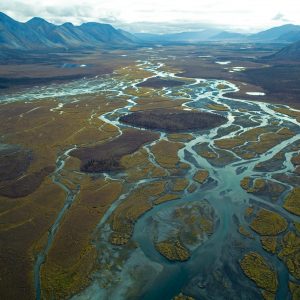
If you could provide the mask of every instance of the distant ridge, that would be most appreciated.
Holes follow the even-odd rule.
[[[214,36],[220,33],[220,30],[214,29],[205,29],[207,30],[188,32],[184,32],[165,34],[156,34],[140,33],[136,33],[135,35],[142,40],[149,42],[179,42],[196,43],[202,41],[208,41]]]
[[[0,48],[5,49],[32,50],[52,48],[77,48],[100,47],[123,47],[133,46],[136,42],[135,38],[129,33],[115,29],[112,25],[90,22],[92,23],[85,23],[79,26],[75,26],[71,23],[67,23],[60,25],[54,25],[39,17],[35,17],[25,23],[18,22],[3,13],[0,12]]]
[[[244,34],[232,32],[227,31],[223,31],[212,37],[211,36],[211,40],[216,40],[216,41],[220,40],[234,41],[243,41],[247,39],[248,37],[249,36]]]
[[[217,29],[207,29],[202,31],[190,32],[186,32],[167,34],[159,34],[137,33],[136,36],[145,41],[150,42],[182,42],[195,43],[203,41],[215,41],[242,42],[275,43],[286,43],[295,42],[300,40],[300,25],[287,24],[285,25],[268,29],[255,34],[249,34],[249,35],[233,32],[226,31],[222,31]]]

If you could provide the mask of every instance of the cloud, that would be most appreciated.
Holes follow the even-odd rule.
[[[289,22],[289,21],[286,17],[285,19],[285,15],[281,13],[279,13],[275,15],[272,20],[276,21]]]
[[[33,16],[31,15],[36,15],[40,13],[40,7],[37,6],[35,7],[23,1],[5,1],[5,0],[0,2],[0,11],[4,12],[8,14],[13,17],[23,20],[25,18]]]
[[[58,7],[48,6],[45,8],[46,12],[50,15],[53,15],[61,17],[75,17],[73,18],[80,17],[86,17],[84,18],[92,17],[93,15],[91,7],[79,5],[75,5],[70,7],[71,6]]]

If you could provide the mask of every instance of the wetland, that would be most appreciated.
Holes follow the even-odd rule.
[[[87,62],[82,55],[75,60],[80,64],[93,65],[92,70],[63,70],[69,77],[72,72],[91,72],[85,76],[43,85],[4,90],[0,94],[0,199],[1,215],[0,234],[2,245],[0,251],[0,265],[2,272],[0,284],[4,299],[70,299],[74,300],[97,299],[143,299],[148,300],[191,299],[299,299],[300,281],[300,221],[299,200],[300,112],[296,107],[280,102],[243,98],[240,86],[226,65],[215,64],[210,70],[210,60],[220,61],[220,57],[199,58],[199,54],[216,56],[215,52],[207,53],[187,45],[118,51],[114,50],[103,55],[112,62],[106,74],[96,74],[98,55],[89,53]],[[183,62],[187,54],[195,55],[204,62],[204,69],[192,68],[191,61]],[[227,78],[218,78],[216,68],[228,73]],[[248,92],[258,93],[259,87],[248,85]],[[247,67],[252,68],[254,63],[246,62]]]

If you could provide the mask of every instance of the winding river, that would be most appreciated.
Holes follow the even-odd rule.
[[[194,291],[188,284],[195,279],[203,292],[207,288],[213,289],[213,285],[208,285],[207,281],[211,279],[212,273],[217,270],[229,277],[237,277],[229,289],[233,291],[242,289],[247,286],[245,277],[237,265],[243,251],[233,247],[234,241],[240,240],[240,234],[237,230],[237,224],[246,224],[244,214],[248,204],[255,204],[279,213],[290,221],[300,221],[298,217],[288,213],[278,204],[246,192],[238,184],[246,176],[270,178],[277,173],[292,173],[293,167],[290,160],[295,151],[289,146],[300,140],[299,124],[295,118],[275,112],[272,104],[226,98],[226,93],[238,91],[234,84],[220,80],[190,79],[183,78],[171,72],[163,71],[164,63],[157,56],[147,61],[138,61],[137,65],[140,69],[152,72],[154,77],[180,80],[187,83],[183,86],[162,88],[162,94],[172,99],[179,99],[178,91],[186,98],[185,109],[200,109],[215,113],[206,104],[220,104],[226,107],[227,111],[218,112],[227,117],[228,122],[218,128],[203,132],[192,132],[193,139],[185,143],[184,147],[178,153],[181,161],[190,166],[187,177],[192,182],[193,175],[199,168],[208,169],[211,183],[190,194],[186,191],[182,198],[156,206],[145,214],[136,222],[132,239],[140,246],[140,255],[146,258],[149,265],[153,264],[154,268],[158,270],[151,283],[138,299],[170,299],[184,289]],[[208,201],[218,215],[218,225],[213,235],[204,243],[194,249],[189,260],[185,262],[169,262],[155,250],[151,222],[156,215],[186,203],[191,203],[204,199]],[[138,84],[149,78],[123,82],[113,75],[89,79],[85,78],[74,82],[33,89],[20,93],[3,97],[3,101],[30,101],[37,99],[58,98],[61,108],[66,101],[76,101],[78,96],[104,92],[109,92],[111,97],[128,97],[127,106],[99,116],[101,120],[118,127],[121,135],[125,125],[119,123],[117,116],[126,114],[136,103],[137,97],[125,93],[127,88],[137,89]],[[280,143],[257,158],[244,160],[229,150],[235,160],[223,166],[212,165],[209,161],[197,153],[196,146],[205,143],[209,149],[219,151],[214,141],[219,138],[230,138],[256,127],[273,126],[275,120],[280,127],[290,127],[296,134],[292,137]],[[41,299],[40,282],[40,269],[46,257],[64,215],[75,199],[80,187],[75,191],[69,190],[60,180],[60,173],[73,146],[57,159],[57,167],[52,180],[67,192],[65,204],[49,232],[48,241],[44,249],[37,257],[34,270],[35,276],[36,299]],[[247,239],[245,247],[262,254],[275,266],[279,275],[279,288],[275,299],[290,299],[288,288],[288,272],[284,264],[277,257],[263,251],[257,239]],[[120,293],[106,291],[97,284],[97,275],[94,280],[83,292],[72,298],[77,299],[124,299]],[[285,150],[285,161],[282,169],[270,173],[258,172],[254,170],[256,164],[270,159],[281,150]],[[124,194],[109,208],[95,230],[100,246],[101,236],[100,231],[106,231],[108,219],[118,205],[125,199],[127,194]],[[167,138],[165,132],[160,132],[160,139],[144,147],[149,154],[149,158],[153,164],[157,165],[150,147],[159,141]],[[254,288],[243,299],[256,299],[260,297]],[[149,182],[154,179],[144,179],[128,187],[128,191],[142,183]],[[112,179],[120,179],[119,175],[103,174]],[[244,126],[244,120],[250,121],[250,126]],[[287,192],[293,187],[284,184]],[[240,291],[230,299],[237,299]],[[228,130],[232,125],[236,125],[234,130]],[[220,84],[225,85],[223,89],[217,88]],[[122,290],[122,283],[115,288]]]
[[[245,209],[249,203],[255,203],[262,207],[278,212],[289,220],[298,220],[300,219],[288,213],[279,206],[262,198],[247,193],[239,186],[239,182],[246,176],[270,178],[276,171],[267,174],[255,172],[254,168],[257,163],[270,159],[276,154],[290,145],[300,140],[299,123],[294,119],[274,111],[271,104],[232,99],[225,97],[225,93],[237,91],[236,87],[230,83],[218,80],[211,80],[195,79],[193,83],[186,84],[183,88],[189,88],[192,92],[184,94],[189,100],[183,106],[187,108],[198,108],[209,111],[214,112],[206,107],[206,103],[222,104],[229,110],[223,114],[227,116],[228,122],[220,127],[204,133],[193,133],[194,138],[190,141],[185,143],[185,147],[178,152],[181,161],[190,165],[188,177],[191,181],[193,175],[197,169],[202,168],[209,170],[211,179],[215,182],[213,186],[192,194],[187,193],[179,200],[172,201],[155,207],[140,218],[135,225],[133,240],[137,242],[146,257],[152,262],[162,266],[162,270],[151,285],[139,298],[148,300],[159,299],[170,299],[180,292],[193,277],[201,277],[200,281],[216,268],[220,269],[225,272],[225,264],[235,264],[229,257],[240,254],[230,250],[232,241],[239,238],[234,220],[235,216],[240,224],[245,224],[244,215]],[[219,218],[219,224],[216,231],[208,241],[194,250],[189,261],[182,263],[169,262],[157,253],[154,247],[150,223],[152,218],[159,213],[187,202],[192,202],[206,198],[214,209]],[[279,126],[292,127],[297,134],[274,147],[259,157],[251,160],[244,160],[232,153],[238,160],[221,167],[212,166],[206,159],[198,155],[194,148],[198,144],[207,143],[210,149],[218,149],[214,143],[220,129],[225,129],[234,124],[239,128],[218,138],[230,138],[256,127],[264,127],[272,124],[275,119]],[[284,264],[277,258],[271,255],[267,255],[256,240],[249,240],[247,247],[266,256],[279,272],[279,288],[276,295],[276,299],[289,299],[288,282],[289,274]],[[122,299],[121,295],[105,293],[95,282],[91,286],[73,299]],[[145,62],[139,64],[140,68],[151,71],[157,76],[164,78],[186,80],[170,72],[160,71],[162,64]],[[109,118],[117,111],[124,115],[135,103],[136,97],[132,97],[128,102],[127,110],[121,109],[102,115],[101,119],[123,129],[123,124],[118,123],[117,119]],[[291,172],[293,168],[290,159],[295,150],[285,152],[286,160],[283,168],[276,172]],[[104,226],[106,221],[118,205],[127,195],[123,196],[109,209],[100,223],[98,229]],[[236,114],[251,120],[258,120],[254,126],[243,127],[236,120]],[[231,288],[235,290],[242,289],[244,277],[240,269],[234,276],[240,277]],[[164,88],[162,93],[172,99],[172,88]],[[252,299],[261,297],[256,293],[249,293],[244,299]],[[220,90],[216,87],[220,84],[227,85],[226,89]],[[160,131],[161,139],[166,139],[165,133]],[[240,112],[239,107],[246,108],[245,112]],[[145,148],[151,154],[149,144]],[[143,180],[134,186],[148,181]],[[136,89],[136,83],[131,86]],[[286,184],[287,189],[292,188]],[[224,259],[224,253],[228,254]],[[156,164],[155,160],[151,161]]]

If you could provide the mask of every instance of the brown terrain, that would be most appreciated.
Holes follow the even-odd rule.
[[[169,50],[171,55],[178,55],[177,59],[170,62],[170,66],[182,70],[179,75],[193,78],[220,79],[229,81],[234,83],[240,88],[240,92],[228,94],[228,96],[235,98],[269,102],[291,105],[298,108],[300,107],[299,100],[299,92],[300,80],[298,75],[300,71],[300,63],[295,61],[277,60],[267,58],[285,46],[280,44],[206,44],[204,43],[200,46],[190,46],[185,48],[185,58],[181,57],[181,46],[173,47]],[[266,96],[258,96],[248,95],[247,92],[264,92]],[[225,65],[217,64],[216,61],[230,61],[230,63]],[[244,69],[234,69],[240,67]]]
[[[104,51],[94,51],[62,52],[57,51],[43,52],[28,52],[24,59],[24,53],[20,52],[12,52],[9,58],[0,60],[1,65],[6,66],[0,69],[0,94],[9,91],[26,87],[30,87],[33,85],[42,85],[59,82],[66,82],[86,77],[92,77],[111,73],[118,68],[131,64],[135,58],[121,56],[124,52],[116,50],[108,52]]]
[[[132,239],[137,221],[149,211],[198,191],[202,198],[202,192],[215,184],[213,171],[198,167],[189,175],[190,165],[181,161],[177,151],[184,148],[184,143],[193,139],[195,134],[224,124],[228,120],[220,114],[226,114],[228,107],[218,104],[208,104],[203,106],[219,112],[214,114],[193,110],[183,110],[182,104],[191,100],[179,94],[171,99],[161,93],[164,87],[180,87],[192,78],[220,79],[235,83],[241,90],[232,97],[300,106],[298,97],[300,65],[268,60],[264,58],[279,49],[280,45],[203,44],[196,46],[172,46],[161,49],[158,55],[177,58],[167,60],[164,68],[185,77],[183,81],[155,78],[146,81],[135,89],[130,85],[121,97],[111,96],[108,91],[83,95],[67,96],[61,108],[59,98],[22,102],[0,103],[0,242],[0,283],[1,299],[35,299],[34,270],[37,254],[42,252],[47,244],[49,232],[63,207],[67,207],[40,271],[42,299],[67,299],[91,284],[92,274],[100,270],[110,272],[114,269],[123,270],[122,260],[138,247]],[[299,265],[300,225],[286,217],[287,212],[299,217],[299,154],[295,153],[291,161],[296,170],[287,174],[278,172],[267,179],[249,176],[237,181],[236,187],[242,195],[268,198],[263,204],[271,210],[252,205],[245,213],[245,221],[234,234],[243,234],[242,239],[232,245],[232,251],[238,251],[240,261],[234,264],[245,276],[244,280],[251,279],[251,289],[259,289],[266,299],[274,299],[278,284],[276,271],[262,251],[267,251],[283,262],[292,276],[289,286],[293,299],[297,299],[300,288],[297,281],[300,277]],[[154,75],[149,71],[140,69],[134,64],[137,59],[146,59],[155,51],[150,49],[76,53],[31,53],[24,59],[17,53],[12,53],[10,59],[1,62],[0,73],[1,93],[5,94],[21,88],[112,73],[115,81],[136,82]],[[298,132],[283,125],[270,125],[263,127],[255,127],[227,139],[218,131],[219,137],[214,140],[210,148],[207,142],[195,145],[195,151],[214,166],[222,167],[238,159],[251,160],[271,150],[277,145],[295,136]],[[175,232],[176,236],[165,237],[154,243],[154,248],[163,259],[180,263],[190,259],[192,252],[187,246],[213,234],[215,221],[213,213],[207,218],[198,218],[199,212],[190,213],[192,206],[177,211],[171,222],[177,218],[185,224],[184,231]],[[113,118],[124,123],[119,128],[103,121],[99,116],[126,106],[130,97],[138,97],[134,105],[123,118],[118,111]],[[283,149],[273,157],[255,166],[255,172],[279,170],[285,159]],[[111,230],[107,233],[97,227],[105,214],[117,203],[114,211],[109,215],[105,224]],[[299,120],[299,112],[277,106],[273,110]],[[262,244],[260,253],[249,252],[245,240],[255,241]],[[100,234],[106,234],[106,248],[95,247]],[[220,276],[223,288],[227,283],[218,270],[212,274],[217,281]],[[265,92],[266,96],[250,96],[246,92]],[[158,141],[160,134],[150,130],[159,130],[168,132]],[[103,174],[109,172],[121,176],[113,179]],[[282,215],[272,210],[277,206],[286,213]],[[145,129],[124,129],[125,124]],[[66,203],[69,194],[75,195],[71,203]],[[121,278],[108,278],[108,285]],[[230,64],[220,65],[215,61],[230,61]],[[299,145],[292,145],[295,152],[299,150]],[[234,123],[232,127],[221,130],[236,130]],[[100,259],[109,260],[105,266]],[[126,195],[119,204],[120,195]],[[65,163],[60,170],[61,159]],[[237,72],[237,67],[246,68]],[[286,184],[293,188],[289,192]]]
[[[1,241],[0,258],[1,278],[0,282],[1,298],[6,299],[34,299],[35,292],[33,282],[33,267],[35,260],[35,255],[44,248],[47,238],[48,231],[54,222],[66,199],[66,193],[62,188],[55,184],[49,176],[56,168],[56,159],[65,149],[75,144],[84,146],[90,144],[91,140],[99,143],[112,138],[118,134],[117,129],[104,123],[97,118],[90,119],[93,112],[100,114],[124,105],[124,101],[107,102],[104,97],[93,95],[93,97],[86,97],[79,103],[72,103],[65,105],[63,109],[52,110],[59,104],[54,99],[42,101],[12,103],[0,105],[1,133],[2,139],[6,144],[19,145],[1,151],[1,177],[0,200],[1,216],[0,237]],[[100,189],[96,186],[91,185],[89,192],[99,193],[97,197],[108,197],[107,189],[113,185]],[[75,190],[76,179],[70,170],[69,179],[66,184],[71,188]],[[69,162],[71,170],[79,170],[79,163],[75,160]],[[98,205],[91,205],[88,211],[92,214],[98,214]],[[111,196],[107,201],[113,201],[119,192],[114,186]],[[96,218],[87,230],[100,219]],[[64,174],[60,174],[61,181],[64,182]],[[85,238],[89,239],[88,233]]]
[[[176,56],[176,60],[168,60],[168,67],[173,68],[182,76],[193,78],[220,79],[229,81],[234,83],[240,88],[239,92],[228,95],[232,97],[260,101],[274,102],[292,105],[298,108],[299,79],[300,63],[289,61],[266,59],[284,46],[280,44],[225,44],[203,43],[199,45],[171,46],[163,50],[164,55]],[[6,67],[0,69],[0,85],[2,92],[20,87],[35,85],[41,85],[51,82],[74,80],[86,76],[93,76],[112,73],[116,68],[132,64],[136,58],[147,57],[148,52],[138,49],[130,51],[130,56],[126,50],[100,51],[96,52],[92,51],[69,53],[64,52],[42,53],[28,53],[26,60],[19,52],[11,53],[11,57],[0,62]],[[139,84],[143,87],[157,88],[182,85],[182,81],[163,79],[156,77]],[[265,96],[248,95],[247,92],[265,92]],[[216,61],[230,61],[230,64],[222,65],[216,63]],[[275,79],[277,85],[273,84]],[[80,65],[87,65],[81,68]],[[234,68],[244,68],[239,70]]]

